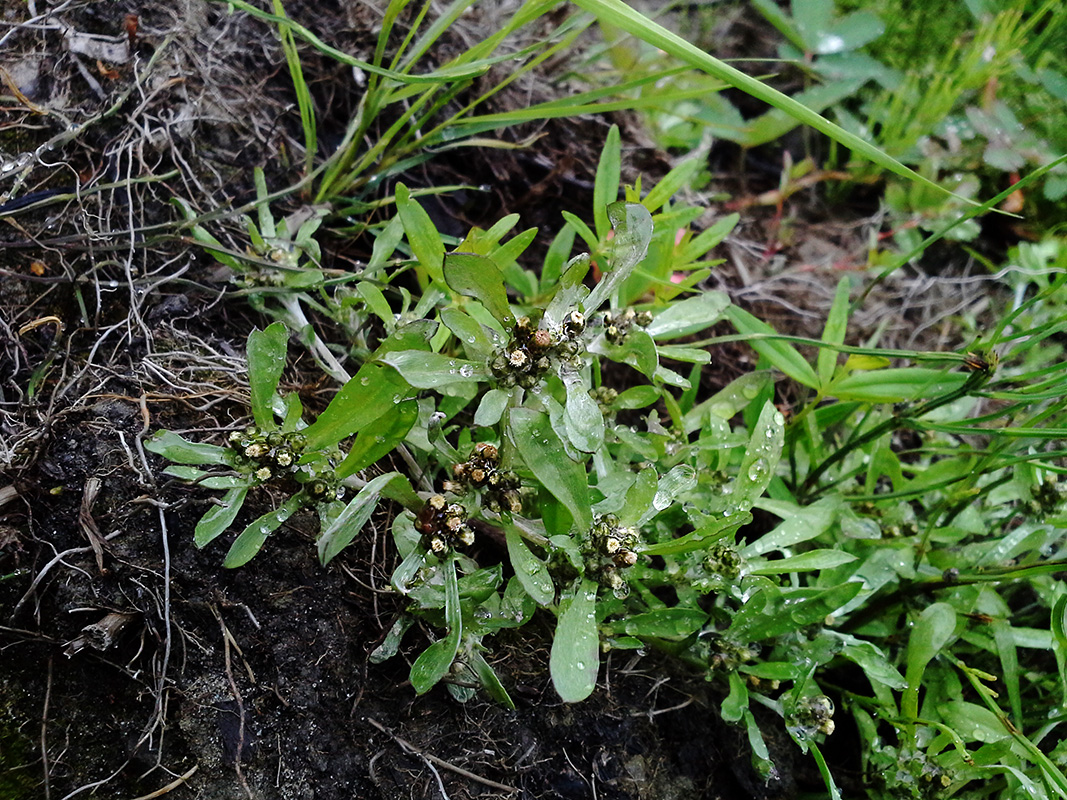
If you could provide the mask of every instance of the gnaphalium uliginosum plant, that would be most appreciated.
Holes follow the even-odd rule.
[[[826,664],[851,661],[888,697],[910,687],[877,642],[841,628],[883,583],[869,583],[880,558],[851,543],[868,528],[833,486],[849,486],[870,458],[885,464],[881,441],[980,390],[989,377],[970,355],[935,354],[970,371],[893,367],[874,351],[843,347],[849,288],[841,283],[814,367],[785,339],[714,291],[681,298],[706,272],[700,259],[728,232],[734,217],[697,236],[682,235],[700,211],[672,205],[659,185],[643,197],[628,189],[628,202],[608,205],[591,228],[570,217],[537,276],[516,267],[515,259],[532,237],[528,231],[504,241],[516,218],[471,234],[449,254],[424,210],[399,186],[397,218],[385,228],[372,265],[342,285],[291,283],[283,302],[262,307],[286,319],[296,305],[314,302],[321,313],[340,307],[349,325],[374,317],[386,333],[378,340],[364,339],[348,354],[362,363],[322,414],[308,424],[297,396],[277,392],[290,332],[278,322],[249,337],[248,354],[253,427],[235,433],[225,447],[189,443],[164,431],[148,444],[177,464],[168,473],[226,493],[197,524],[196,541],[204,546],[232,526],[251,487],[266,483],[289,492],[289,500],[247,525],[230,546],[225,566],[243,566],[293,512],[310,507],[320,516],[319,557],[326,564],[356,537],[383,496],[403,506],[392,532],[401,560],[391,584],[410,599],[410,611],[446,631],[412,665],[411,682],[420,694],[442,680],[462,700],[479,685],[503,704],[512,701],[483,655],[487,635],[526,623],[542,607],[557,616],[549,669],[561,698],[576,702],[594,690],[602,650],[655,647],[673,654],[724,686],[723,717],[746,726],[757,766],[768,775],[774,769],[750,706],[758,702],[778,714],[797,743],[812,752],[832,787],[818,745],[833,728],[832,707],[818,681]],[[787,431],[774,405],[772,371],[750,372],[707,399],[698,398],[698,379],[709,354],[693,337],[724,316],[770,365],[812,392],[790,429],[788,470],[779,468]],[[479,563],[470,555],[476,530],[485,525],[501,532],[511,564]],[[400,472],[368,475],[365,470],[399,447],[432,482],[415,488]],[[734,541],[754,505],[783,522],[752,542]],[[600,367],[606,360],[629,366],[637,380],[622,392],[604,384]],[[372,656],[377,661],[396,653],[412,618],[404,615]],[[399,269],[413,269],[424,290],[417,300],[389,283]],[[827,450],[832,431],[847,418],[857,420],[854,434]],[[590,255],[567,259],[576,236],[588,244]],[[604,276],[591,291],[585,281],[595,260]],[[418,260],[389,261],[404,241]],[[835,357],[839,350],[857,350],[846,362]],[[609,146],[600,172],[612,172]],[[900,713],[917,715],[906,701]]]

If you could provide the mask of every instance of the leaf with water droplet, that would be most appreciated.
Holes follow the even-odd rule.
[[[708,619],[708,615],[699,609],[680,607],[667,607],[636,615],[613,624],[613,631],[639,637],[646,637],[679,641],[688,637],[702,628]]]
[[[394,370],[372,363],[365,363],[354,377],[346,383],[315,422],[303,431],[309,450],[318,450],[333,446],[345,438],[368,427],[394,406],[394,395],[398,398],[396,403],[413,395],[414,391]],[[363,378],[369,378],[367,383],[363,384]]]
[[[271,408],[273,395],[276,391],[285,364],[288,338],[288,330],[282,322],[274,322],[263,331],[253,330],[247,340],[247,352],[251,407],[256,423],[261,429],[268,431],[277,427]]]
[[[504,327],[510,327],[514,322],[507,296],[503,275],[493,260],[485,256],[469,253],[449,253],[444,256],[444,278],[449,287],[459,294],[477,299]]]
[[[385,484],[400,476],[398,472],[391,472],[379,476],[367,483],[347,505],[344,509],[321,534],[317,542],[317,549],[321,564],[325,566],[345,547],[352,542],[362,529],[377,506],[380,493]]]
[[[655,511],[661,511],[669,507],[674,501],[678,497],[693,489],[697,485],[696,470],[688,464],[681,464],[674,467],[659,480],[658,488],[652,502]]]
[[[653,234],[653,221],[648,211],[642,204],[619,201],[608,206],[608,216],[615,233],[611,247],[610,270],[605,273],[584,304],[586,315],[591,314],[601,305],[608,300],[616,289],[645,257]]]
[[[268,537],[272,533],[294,513],[300,509],[309,499],[302,493],[293,496],[278,509],[263,515],[248,525],[232,544],[223,563],[223,568],[236,568],[244,565],[259,552]]]
[[[418,419],[419,409],[417,401],[407,400],[393,404],[369,427],[359,433],[348,454],[336,470],[337,478],[344,478],[359,472],[390,453],[402,441]]]
[[[564,447],[545,414],[525,408],[513,408],[508,415],[508,435],[526,465],[547,490],[564,505],[579,529],[588,529],[592,524],[592,515],[588,492],[587,475],[585,467],[567,457]]]
[[[644,329],[656,340],[667,340],[689,335],[700,331],[716,322],[721,316],[724,309],[730,304],[729,298],[724,292],[708,291],[701,294],[673,304],[656,314],[651,324]]]
[[[229,490],[223,498],[221,505],[214,505],[199,519],[194,532],[194,543],[198,548],[202,548],[226,531],[233,522],[244,503],[248,490],[248,486],[241,486]]]
[[[563,376],[566,389],[566,404],[563,417],[567,438],[574,447],[582,452],[593,453],[602,447],[604,439],[604,420],[598,404],[589,395],[584,381],[577,374],[567,373]]]
[[[441,389],[459,383],[474,383],[485,380],[489,377],[483,364],[451,358],[443,354],[418,351],[393,351],[382,356],[381,361],[397,370],[406,382],[416,388],[432,388]]]
[[[773,404],[767,401],[754,428],[734,486],[735,504],[742,510],[747,510],[759,496],[763,494],[773,477],[779,461],[784,441],[784,428],[774,416],[778,413]]]
[[[716,425],[729,420],[738,413],[771,384],[773,375],[768,371],[758,371],[741,376],[711,397],[691,409],[683,418],[684,430],[689,433],[708,426],[709,415],[714,415]]]
[[[158,432],[145,441],[145,448],[149,451],[163,456],[169,460],[180,464],[195,465],[213,465],[222,464],[233,465],[233,455],[231,450],[214,445],[190,442],[177,434],[164,430]]]
[[[549,605],[555,598],[555,588],[546,565],[531,552],[517,530],[509,527],[506,531],[506,542],[509,555],[517,579],[529,596],[542,606]]]
[[[599,638],[595,618],[595,600],[597,584],[589,579],[584,579],[570,591],[566,593],[560,604],[561,610],[550,654],[550,672],[556,691],[565,702],[579,702],[587,698],[595,688],[599,662]]]
[[[409,675],[410,681],[417,694],[424,694],[447,674],[458,651],[462,632],[462,616],[460,606],[459,590],[454,557],[449,559],[444,563],[445,615],[449,631],[445,638],[429,646],[419,657],[412,666]]]

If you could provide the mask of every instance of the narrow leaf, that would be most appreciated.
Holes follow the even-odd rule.
[[[196,525],[194,533],[194,543],[198,548],[202,548],[226,531],[233,522],[240,510],[245,500],[248,490],[247,486],[233,488],[224,495],[221,505],[212,506],[201,518]]]
[[[344,509],[321,534],[317,542],[317,549],[321,564],[325,566],[345,547],[352,542],[369,519],[377,505],[381,491],[385,484],[399,476],[395,471],[378,476],[367,483],[347,505]]]
[[[593,524],[585,467],[566,456],[564,447],[546,415],[526,408],[513,408],[509,414],[508,429],[509,437],[527,466],[547,490],[564,505],[579,528],[588,529]]]
[[[257,425],[262,429],[268,431],[276,427],[272,407],[272,401],[285,365],[288,336],[286,326],[280,322],[275,322],[262,331],[254,329],[249,335],[247,345],[248,369],[252,412]]]
[[[595,607],[597,584],[587,577],[560,603],[562,608],[550,654],[550,672],[556,691],[565,702],[579,702],[587,698],[594,690],[599,666],[599,640],[595,616]]]
[[[508,527],[506,531],[506,542],[509,555],[517,579],[529,596],[540,605],[547,606],[555,599],[555,588],[545,563],[531,552],[517,530]]]
[[[505,327],[509,327],[515,322],[507,297],[503,275],[493,260],[485,256],[468,253],[449,253],[444,256],[444,279],[448,286],[459,294],[476,299]]]

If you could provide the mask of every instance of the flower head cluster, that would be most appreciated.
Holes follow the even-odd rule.
[[[457,494],[463,494],[469,489],[480,490],[483,494],[485,507],[497,513],[508,512],[515,514],[521,513],[523,506],[521,482],[517,474],[509,470],[501,469],[499,451],[494,445],[487,443],[479,443],[465,462],[453,465],[453,480],[445,483],[444,490]]]
[[[241,431],[233,431],[229,437],[230,444],[237,450],[239,466],[245,466],[259,482],[268,481],[273,477],[292,472],[301,455],[306,444],[305,436],[296,432],[285,433],[278,431],[266,433],[256,426],[251,426]]]
[[[604,315],[603,320],[605,338],[613,345],[623,345],[634,326],[644,328],[652,322],[654,316],[648,311],[636,312],[631,306],[614,315],[609,312]]]
[[[743,664],[753,660],[759,656],[761,649],[760,645],[756,643],[738,643],[718,633],[712,632],[705,639],[709,648],[708,655],[709,668],[714,671],[734,672]]]
[[[601,412],[605,416],[609,416],[612,412],[611,406],[618,399],[618,392],[614,389],[604,386],[600,386],[589,391],[589,395],[597,404]]]
[[[256,426],[251,426],[241,431],[235,431],[229,435],[230,445],[237,450],[237,466],[261,483],[288,478],[301,482],[310,497],[317,501],[337,500],[344,491],[335,478],[334,466],[341,458],[340,451],[334,450],[314,459],[305,459],[306,439],[302,433],[277,431],[265,432]]]
[[[587,570],[598,576],[601,584],[612,590],[616,597],[625,597],[629,590],[628,583],[619,571],[633,566],[639,560],[635,549],[640,541],[636,528],[621,525],[617,517],[611,514],[596,517],[589,534],[589,545],[586,552]]]
[[[804,738],[810,738],[817,734],[831,735],[836,727],[833,722],[834,704],[830,698],[821,694],[803,697],[797,704],[789,723],[794,732]]]
[[[415,528],[423,535],[422,545],[434,555],[441,559],[458,546],[470,546],[474,541],[474,531],[468,526],[466,509],[458,503],[448,503],[445,497],[439,494],[431,496],[417,516]]]
[[[529,317],[522,317],[517,320],[513,329],[511,342],[496,351],[490,360],[489,367],[502,386],[509,387],[517,385],[529,389],[537,385],[556,361],[580,368],[582,348],[578,341],[586,325],[584,316],[579,311],[571,311],[557,331],[542,327],[535,328]]]
[[[1055,512],[1063,502],[1067,493],[1057,484],[1055,474],[1047,475],[1045,481],[1033,488],[1032,493],[1033,498],[1029,504],[1029,509],[1032,514],[1042,517]]]

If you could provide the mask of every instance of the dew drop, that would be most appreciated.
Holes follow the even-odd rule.
[[[766,477],[769,467],[767,462],[764,458],[759,458],[750,465],[747,473],[749,480],[754,482],[759,481]]]
[[[369,385],[370,381],[370,380],[369,376],[365,376],[360,379],[360,381],[361,385],[365,386]]]
[[[459,373],[464,377],[468,378],[474,375],[474,368],[470,365],[465,365],[460,368]]]
[[[776,425],[780,426],[784,425],[785,421],[784,415],[780,412],[775,412],[773,419]]]
[[[586,668],[586,664],[582,661],[580,660],[575,662],[575,667],[579,670],[585,670]]]
[[[741,387],[741,393],[746,399],[751,400],[757,396],[758,392],[758,386],[751,384],[747,384]]]

